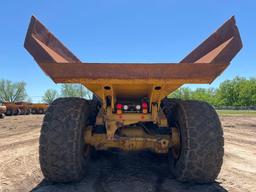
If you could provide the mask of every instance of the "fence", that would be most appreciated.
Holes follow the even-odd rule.
[[[215,109],[220,110],[256,110],[256,106],[217,106],[219,107],[215,107]]]

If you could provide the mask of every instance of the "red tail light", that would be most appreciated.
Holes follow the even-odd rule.
[[[142,113],[144,113],[144,114],[148,112],[148,104],[146,102],[142,102]]]
[[[117,104],[116,107],[118,109],[122,109],[122,104]]]
[[[148,104],[145,102],[142,103],[142,108],[145,109],[149,108],[148,107]]]

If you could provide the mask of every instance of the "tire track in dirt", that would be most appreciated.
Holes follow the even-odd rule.
[[[224,128],[225,146],[225,151],[224,162],[222,170],[220,176],[220,180],[224,185],[228,186],[227,189],[231,191],[256,191],[255,183],[256,177],[256,141],[256,117],[222,117],[222,123]]]
[[[30,139],[22,141],[20,141],[8,144],[1,146],[0,147],[0,152],[4,151],[5,150],[9,150],[10,148],[25,147],[27,145],[35,145],[33,144],[38,143],[38,138],[33,138],[35,139]]]
[[[255,143],[256,133],[256,117],[221,117],[222,124],[224,129],[225,145],[225,150],[224,163],[220,174],[216,183],[208,185],[200,185],[179,183],[169,174],[167,158],[165,157],[146,152],[133,153],[113,152],[95,152],[93,155],[85,177],[81,182],[70,184],[53,184],[44,180],[40,170],[38,159],[38,139],[41,123],[43,116],[40,115],[36,116],[26,116],[8,117],[0,122],[0,191],[29,191],[33,189],[40,192],[45,191],[72,191],[106,192],[127,191],[174,192],[197,191],[201,192],[208,191],[230,191],[234,192],[247,191],[251,192],[256,191],[255,183],[256,179],[256,147]]]

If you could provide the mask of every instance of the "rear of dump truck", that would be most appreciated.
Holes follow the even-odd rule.
[[[6,106],[6,110],[5,114],[8,116],[17,115],[19,115],[21,111],[19,108],[20,105],[15,103],[16,102],[3,102],[3,105]]]
[[[223,147],[224,143],[222,127],[217,114],[212,106],[205,102],[197,101],[187,101],[165,98],[171,93],[186,83],[195,84],[209,84],[224,71],[232,59],[242,47],[240,36],[233,17],[225,23],[215,32],[179,63],[83,63],[72,53],[34,17],[32,17],[28,30],[24,46],[46,74],[56,83],[80,83],[93,92],[93,100],[87,100],[80,98],[60,98],[54,101],[47,110],[41,130],[39,154],[41,169],[46,179],[56,182],[70,182],[80,180],[86,172],[91,150],[104,150],[116,148],[127,151],[148,150],[162,154],[168,154],[170,163],[170,172],[180,181],[204,183],[214,182],[221,168],[224,152]]]
[[[30,109],[30,110],[32,114],[45,114],[48,108],[48,104],[44,103],[32,103],[29,105]]]

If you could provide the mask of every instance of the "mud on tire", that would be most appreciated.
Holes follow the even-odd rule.
[[[40,137],[39,156],[41,169],[46,179],[55,182],[70,182],[79,181],[83,176],[86,170],[86,166],[89,155],[89,151],[90,147],[85,145],[83,135],[83,129],[86,125],[89,113],[89,106],[86,100],[78,98],[59,98],[52,103],[48,109],[44,118]]]
[[[175,126],[179,129],[180,135],[181,145],[179,157],[175,159],[170,149],[169,154],[169,160],[172,174],[176,177],[177,180],[184,182],[209,183],[214,182],[220,171],[223,160],[224,150],[223,146],[224,144],[223,132],[220,121],[216,112],[212,106],[205,102],[195,101],[168,100],[164,105],[170,126]]]

